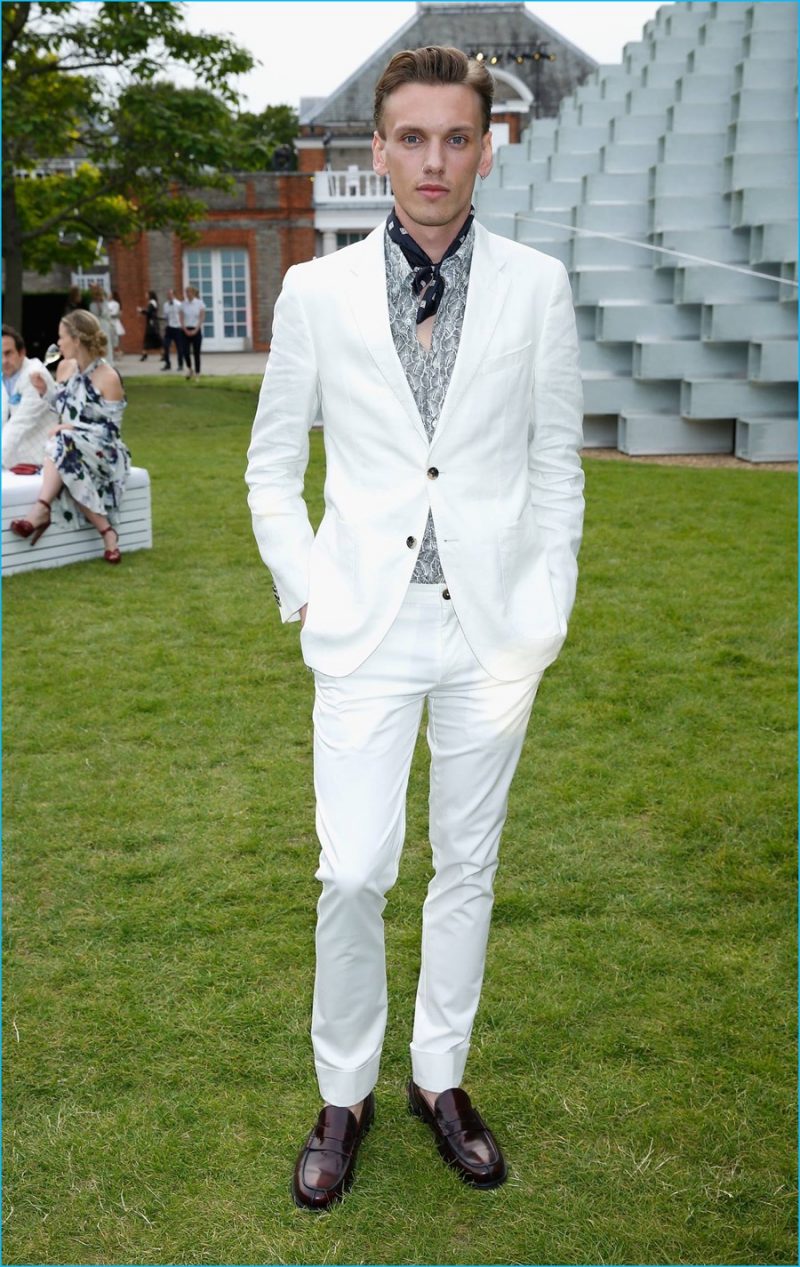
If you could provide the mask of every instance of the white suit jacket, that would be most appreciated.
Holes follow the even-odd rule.
[[[44,458],[44,448],[48,434],[57,424],[58,420],[47,396],[41,398],[29,380],[31,373],[37,371],[43,375],[49,387],[55,390],[55,384],[49,372],[38,359],[25,357],[15,389],[21,396],[19,403],[12,405],[3,383],[2,388],[2,466],[6,469],[21,463],[43,464]]]
[[[361,242],[289,270],[276,306],[272,346],[254,423],[246,476],[255,535],[263,559],[271,571],[283,621],[297,619],[300,606],[309,604],[301,641],[306,664],[334,677],[350,674],[378,646],[396,616],[409,584],[428,514],[432,510],[443,571],[458,619],[475,655],[490,675],[507,681],[542,670],[556,658],[564,640],[575,593],[583,513],[582,434],[582,398],[573,307],[565,268],[554,258],[492,234],[477,223],[465,313],[456,364],[432,441],[428,439],[391,336],[386,289],[383,224]],[[315,537],[302,496],[310,425],[322,413],[326,456],[325,515]]]

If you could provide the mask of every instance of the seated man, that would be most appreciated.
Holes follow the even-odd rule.
[[[58,422],[46,396],[42,397],[31,382],[31,373],[40,373],[49,387],[56,388],[51,376],[40,360],[25,356],[25,344],[21,335],[10,326],[2,325],[2,468],[8,469],[21,464],[30,464],[41,466],[44,460],[44,447],[48,434]]]

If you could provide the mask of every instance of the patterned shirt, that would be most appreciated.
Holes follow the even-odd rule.
[[[411,268],[400,248],[386,233],[384,237],[388,304],[391,330],[396,349],[428,437],[432,441],[455,364],[463,322],[474,241],[474,229],[472,226],[460,250],[441,265],[445,281],[444,293],[434,322],[430,350],[424,348],[417,338],[416,316],[418,300],[411,286]],[[444,583],[432,516],[430,511],[412,579],[413,583]]]

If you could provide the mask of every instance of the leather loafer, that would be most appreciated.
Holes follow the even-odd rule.
[[[292,1181],[292,1196],[298,1207],[318,1212],[327,1209],[341,1199],[353,1182],[356,1160],[361,1143],[373,1123],[375,1108],[374,1093],[370,1092],[364,1101],[359,1121],[348,1108],[328,1105],[321,1110],[315,1125],[299,1154]]]
[[[448,1089],[438,1095],[433,1111],[412,1079],[408,1084],[408,1103],[411,1114],[420,1118],[431,1128],[441,1157],[468,1185],[481,1189],[490,1189],[500,1186],[507,1179],[507,1167],[502,1153],[491,1131],[471,1103],[469,1095],[461,1088]]]

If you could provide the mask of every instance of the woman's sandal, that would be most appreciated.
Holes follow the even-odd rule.
[[[113,526],[109,525],[106,529],[102,530],[97,529],[105,542],[106,535],[110,532],[114,532],[116,545],[111,549],[105,548],[103,557],[105,561],[111,564],[118,564],[121,560],[121,554],[118,543],[119,541],[119,536],[116,530]]]
[[[43,505],[49,510],[47,520],[40,524],[34,525],[28,519],[13,520],[10,524],[10,529],[14,534],[30,541],[31,547],[36,543],[51,524],[50,503],[40,498],[36,502]]]

